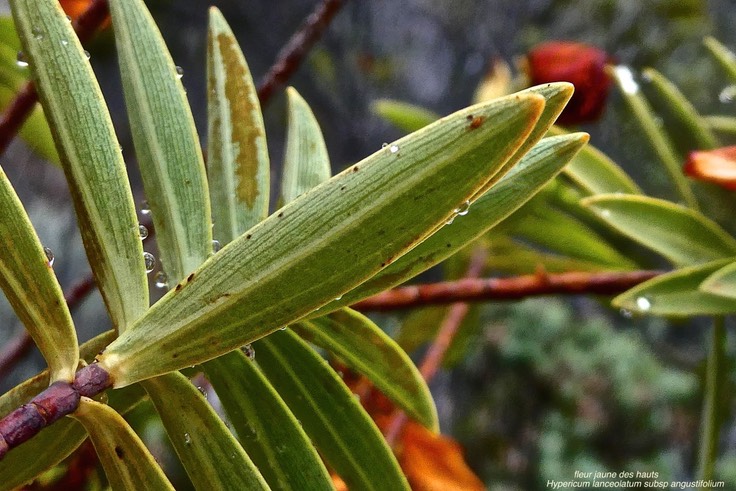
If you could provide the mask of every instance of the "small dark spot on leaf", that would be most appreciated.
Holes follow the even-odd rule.
[[[480,127],[483,123],[485,119],[485,117],[481,116],[477,116],[473,118],[472,119],[470,125],[470,130],[474,130]]]
[[[474,116],[471,114],[470,114],[466,116],[466,118],[468,121],[472,121]]]
[[[178,353],[174,353],[173,355],[172,353],[172,358],[176,359],[179,356]]]
[[[346,188],[346,186],[341,186],[340,189],[342,191],[344,191]]]
[[[386,263],[381,263],[381,266],[382,268],[386,266]]]
[[[246,239],[251,239],[252,235],[251,234],[247,234],[249,235],[246,235]]]
[[[359,168],[357,165],[353,167],[353,172],[358,172]]]
[[[175,291],[180,291],[182,289],[183,285],[181,284],[177,284],[175,288]]]
[[[123,449],[119,446],[115,446],[115,452],[118,458],[122,460],[123,458],[124,460],[124,453]]]
[[[451,248],[451,244],[449,243],[447,243],[446,246],[447,248]]]
[[[192,281],[195,275],[196,274],[192,273],[187,277],[187,282],[188,282]]]
[[[284,215],[283,211],[282,213],[281,211],[277,216],[278,218],[282,218]]]

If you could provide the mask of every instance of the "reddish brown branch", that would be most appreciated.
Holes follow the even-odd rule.
[[[323,0],[321,4],[310,14],[297,31],[279,53],[276,61],[265,75],[258,87],[258,95],[262,105],[269,101],[275,90],[284,84],[300,66],[313,45],[320,39],[335,15],[344,4],[344,0]]]
[[[435,338],[424,357],[419,369],[426,382],[430,382],[434,377],[439,369],[446,353],[450,346],[469,310],[469,305],[463,301],[453,303],[443,321]],[[404,411],[396,410],[386,429],[386,439],[389,445],[393,446],[401,434],[409,418]],[[477,248],[472,257],[465,277],[466,281],[476,279],[483,273],[488,253],[484,248]]]
[[[507,300],[516,300],[532,296],[559,294],[590,294],[611,295],[621,293],[664,272],[660,271],[645,271],[591,273],[585,272],[569,272],[553,274],[536,274],[505,278],[469,279],[431,284],[402,287],[380,293],[357,303],[352,306],[360,311],[386,311],[459,302],[471,302]]]
[[[38,100],[38,96],[33,83],[28,81],[16,95],[0,118],[0,154],[1,156],[30,114]],[[73,26],[81,42],[85,42],[90,39],[106,18],[108,14],[108,7],[107,0],[94,0],[87,9],[74,21]]]

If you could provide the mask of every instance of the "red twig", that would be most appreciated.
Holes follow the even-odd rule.
[[[440,367],[443,359],[469,310],[469,305],[464,302],[454,302],[450,308],[441,325],[436,337],[424,357],[419,369],[425,381],[429,382],[433,379]],[[386,439],[389,445],[393,446],[405,427],[408,417],[404,411],[396,410],[386,429]],[[488,251],[479,247],[472,256],[465,278],[467,280],[477,279],[482,273],[485,265]]]
[[[312,47],[321,37],[335,15],[344,4],[344,0],[323,0],[321,4],[310,14],[297,31],[279,53],[275,62],[264,77],[258,87],[258,94],[261,104],[268,102],[276,89],[285,83],[299,67]]]
[[[516,300],[532,296],[559,294],[594,294],[609,295],[621,293],[664,272],[643,270],[645,271],[591,273],[585,272],[569,272],[553,274],[536,274],[505,278],[491,278],[487,279],[467,278],[461,280],[403,287],[390,290],[377,294],[353,305],[359,311],[386,311],[432,305],[439,305],[457,302],[476,302],[494,300]]]
[[[16,95],[0,118],[0,155],[2,155],[11,141],[20,129],[35,106],[38,96],[33,83],[28,81]],[[108,7],[107,0],[94,0],[86,10],[74,21],[73,26],[81,42],[88,41],[104,21],[108,14]]]

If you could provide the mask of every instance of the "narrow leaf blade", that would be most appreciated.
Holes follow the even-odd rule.
[[[287,91],[288,103],[288,125],[283,174],[281,186],[281,196],[285,204],[289,202],[331,177],[331,170],[329,157],[322,133],[314,115],[308,105],[295,89],[289,87]]]
[[[102,464],[112,489],[117,490],[169,489],[175,490],[153,457],[148,451],[140,439],[119,413],[110,407],[83,396],[77,411],[73,415],[85,428],[89,435]]]
[[[677,265],[688,265],[736,255],[736,241],[716,224],[700,213],[664,200],[644,196],[618,195],[600,195],[584,199],[582,204],[597,213],[600,218],[616,230],[660,254]]]
[[[258,362],[269,380],[282,396],[327,461],[345,481],[349,488],[371,490],[408,489],[408,485],[389,447],[371,419],[329,365],[295,334],[288,331],[274,333],[255,344]]]
[[[295,490],[332,490],[332,481],[320,457],[299,422],[253,361],[249,360],[239,349],[210,361],[204,365],[206,374],[217,394],[241,442],[272,489]]]
[[[56,0],[12,0],[13,14],[44,110],[49,121],[70,187],[85,248],[97,284],[116,328],[122,330],[141,316],[148,306],[148,293],[143,255],[135,209],[121,153],[102,94],[82,48],[71,26]]]
[[[372,103],[371,108],[374,113],[398,128],[408,133],[418,130],[441,118],[439,115],[422,107],[405,102],[387,99],[379,99]]]
[[[4,172],[0,167],[0,244],[0,287],[30,334],[47,362],[51,371],[51,383],[59,380],[72,381],[77,367],[79,352],[75,329],[61,289],[44,249],[18,197]]]
[[[347,366],[364,375],[384,394],[421,424],[434,431],[439,431],[436,407],[425,381],[417,368],[401,347],[368,318],[354,310],[345,308],[326,316],[295,324],[291,327],[303,338],[337,355]]]
[[[358,285],[421,241],[452,214],[452,209],[471,197],[489,179],[524,140],[543,109],[543,98],[537,95],[514,95],[463,110],[395,143],[403,150],[393,153],[385,148],[297,199],[226,246],[159,301],[135,327],[126,331],[98,358],[119,386],[208,360],[261,337],[296,320]],[[467,115],[482,115],[486,122],[479,127],[469,125]]]
[[[712,37],[708,37],[703,41],[706,47],[730,77],[732,81],[736,83],[736,55],[724,45],[714,38]]]
[[[126,103],[141,174],[157,235],[159,253],[169,278],[181,279],[196,268],[211,252],[212,236],[205,168],[192,115],[174,64],[159,31],[142,0],[110,0],[110,7]]]
[[[699,290],[699,285],[715,272],[731,262],[731,260],[718,260],[713,262],[676,270],[643,283],[613,299],[612,304],[619,308],[643,314],[681,317],[699,315],[723,315],[730,314],[736,311],[736,300],[726,298]]]
[[[186,377],[177,372],[154,378],[142,383],[152,401],[162,421],[177,454],[196,489],[202,490],[215,489],[268,489],[263,477],[240,445],[203,396]]]
[[[700,290],[712,294],[732,299],[736,299],[736,263],[731,263],[716,271],[706,278],[700,286]]]
[[[270,168],[265,131],[260,105],[250,71],[236,39],[219,10],[213,7],[210,11],[208,46],[208,171],[214,223],[214,235],[223,244],[228,243],[267,216],[269,203],[269,176]]]
[[[408,253],[353,290],[344,295],[341,299],[332,302],[315,313],[319,315],[356,302],[364,298],[402,283],[446,259],[485,233],[519,208],[530,199],[548,182],[554,177],[588,140],[588,134],[578,133],[565,136],[547,138],[538,143],[507,175],[471,206],[467,215],[456,218],[451,225],[443,227]]]

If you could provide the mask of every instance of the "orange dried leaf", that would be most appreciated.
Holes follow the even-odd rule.
[[[736,191],[736,146],[730,146],[708,151],[697,151],[691,152],[683,168],[684,173],[693,178],[717,184],[727,189]]]
[[[414,491],[465,491],[484,490],[485,487],[479,478],[468,467],[462,455],[462,449],[457,442],[449,438],[436,434],[414,422],[408,422],[404,430],[399,444],[396,449],[398,460],[411,486]]]

